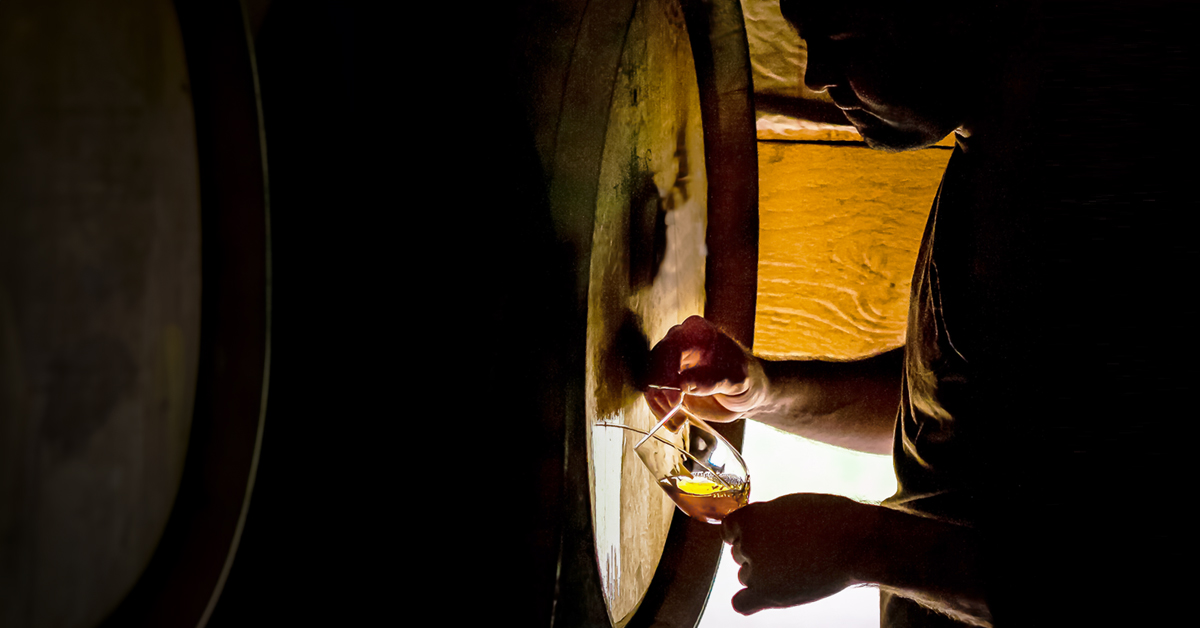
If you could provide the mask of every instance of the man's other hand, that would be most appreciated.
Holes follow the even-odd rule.
[[[840,496],[802,493],[784,496],[768,502],[753,503],[728,515],[721,524],[724,541],[732,545],[732,555],[741,567],[738,576],[745,588],[733,596],[733,609],[746,616],[768,608],[783,608],[812,602],[837,593],[850,586],[865,583],[860,568],[872,559],[867,547],[880,507],[862,504]]]

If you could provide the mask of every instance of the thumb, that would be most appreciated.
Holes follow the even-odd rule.
[[[745,588],[736,593],[731,600],[733,609],[740,614],[745,615],[750,615],[769,608],[775,607],[770,601],[766,599],[754,589]]]

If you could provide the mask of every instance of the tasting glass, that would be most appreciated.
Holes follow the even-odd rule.
[[[694,518],[718,525],[724,516],[748,502],[750,479],[745,463],[735,448],[704,421],[685,409],[682,394],[679,403],[649,432],[623,425],[607,424],[613,427],[620,427],[643,435],[634,449],[661,489],[665,491],[683,512]],[[683,413],[686,420],[671,420],[675,413]]]

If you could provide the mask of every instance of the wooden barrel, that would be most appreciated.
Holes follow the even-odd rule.
[[[0,9],[0,94],[0,309],[0,410],[4,432],[0,445],[0,627],[91,626],[196,625],[210,608],[232,558],[253,477],[266,383],[267,325],[267,241],[264,174],[252,67],[240,4],[155,0],[99,3],[59,0],[48,2],[5,2]]]
[[[270,354],[270,251],[266,171],[259,100],[248,24],[241,3],[180,0],[174,5],[187,61],[188,85],[194,111],[201,222],[202,291],[199,360],[192,424],[184,469],[169,520],[153,556],[133,587],[104,621],[102,626],[203,626],[214,609],[235,556],[253,490],[264,426]]]
[[[19,52],[60,40],[55,55],[4,55],[0,88],[54,103],[56,119],[39,126],[18,98],[0,99],[5,186],[0,238],[4,446],[2,526],[17,540],[0,565],[3,625],[211,626],[299,622],[368,624],[404,584],[388,570],[416,562],[440,588],[483,609],[502,608],[527,625],[695,624],[722,549],[715,527],[677,516],[651,485],[620,490],[659,500],[657,532],[647,542],[641,576],[605,590],[590,481],[597,458],[588,440],[594,415],[638,406],[638,368],[655,337],[685,315],[702,311],[747,345],[752,342],[757,227],[754,136],[745,41],[736,2],[625,0],[520,3],[486,8],[471,55],[501,69],[478,73],[469,98],[456,99],[407,74],[414,57],[395,47],[395,27],[412,22],[407,12],[330,2],[153,2],[109,8],[65,0],[55,3],[6,3],[0,14],[6,44]],[[397,116],[395,86],[424,95],[426,117]],[[436,164],[444,178],[416,176],[395,154],[408,151]],[[85,216],[89,198],[108,198],[121,220]],[[690,283],[687,306],[667,308],[660,290]],[[84,413],[78,426],[67,420],[76,403],[109,413]],[[453,59],[423,64],[457,80]],[[411,545],[434,548],[435,560],[413,561]],[[413,394],[412,365],[432,383]],[[37,554],[57,538],[70,540],[59,553]],[[505,490],[491,490],[480,478],[505,478]],[[439,218],[437,229],[416,223],[423,213]],[[658,108],[650,118],[619,117]],[[467,138],[448,130],[485,129]],[[273,213],[268,230],[267,172]],[[464,510],[447,518],[447,502]],[[428,534],[449,527],[445,541]]]
[[[721,546],[717,527],[688,519],[659,491],[633,452],[624,432],[595,426],[609,420],[647,429],[653,420],[639,394],[648,348],[688,315],[704,314],[746,345],[752,346],[757,260],[757,165],[747,46],[738,2],[615,1],[578,6],[570,30],[549,26],[532,36],[544,49],[570,51],[546,56],[536,77],[557,90],[534,89],[542,115],[536,119],[539,144],[550,178],[550,206],[558,233],[574,244],[578,308],[586,322],[586,352],[577,363],[584,395],[567,403],[565,430],[567,447],[558,574],[552,613],[554,625],[591,626],[696,625],[719,561]],[[740,444],[740,426],[727,426],[726,435]]]

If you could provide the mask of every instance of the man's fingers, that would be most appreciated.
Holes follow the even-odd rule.
[[[742,399],[751,386],[750,375],[751,369],[746,352],[736,343],[703,318],[692,317],[673,327],[651,352],[649,370],[645,381],[650,387],[644,390],[647,402],[654,415],[661,419],[678,403],[680,393],[686,394],[685,406],[694,415],[712,422],[728,422],[738,419],[749,407],[739,407],[733,411],[721,403],[730,399]]]
[[[693,414],[707,421],[720,423],[731,422],[741,417],[742,413],[729,410],[713,397],[704,397],[688,396],[684,403],[686,407]]]
[[[649,407],[656,417],[660,419],[668,413],[679,401],[681,393],[676,391],[651,388],[645,392],[644,396]]]
[[[748,561],[741,549],[739,544],[736,543],[732,545],[731,552],[732,557],[737,564],[743,566],[743,571],[747,565],[748,567]]]
[[[736,510],[725,517],[722,522],[720,529],[723,541],[728,544],[733,545],[739,540],[741,533],[741,529],[735,516],[737,512]]]
[[[748,384],[745,367],[740,364],[708,364],[684,370],[678,374],[678,386],[682,391],[692,395],[705,396],[715,394],[739,394],[745,392]]]
[[[750,615],[765,609],[776,607],[770,601],[764,598],[754,589],[747,588],[735,593],[731,601],[734,610],[740,614],[745,615]]]
[[[708,339],[715,337],[718,333],[714,325],[701,316],[691,315],[680,324],[673,327],[670,331],[693,338]]]
[[[724,406],[714,397],[703,397],[688,395],[684,402],[688,410],[693,414],[709,421],[718,422],[727,422],[735,420],[741,416],[740,412],[731,411]],[[656,418],[660,419],[665,416],[678,404],[681,392],[656,388],[650,388],[643,394],[648,406]],[[672,421],[672,429],[677,429],[684,419],[684,415],[680,412],[678,421]]]
[[[720,334],[710,323],[698,316],[691,316],[682,323],[671,328],[664,337],[652,350],[648,375],[650,383],[665,386],[678,386],[680,372],[710,363],[715,341],[719,338]]]

